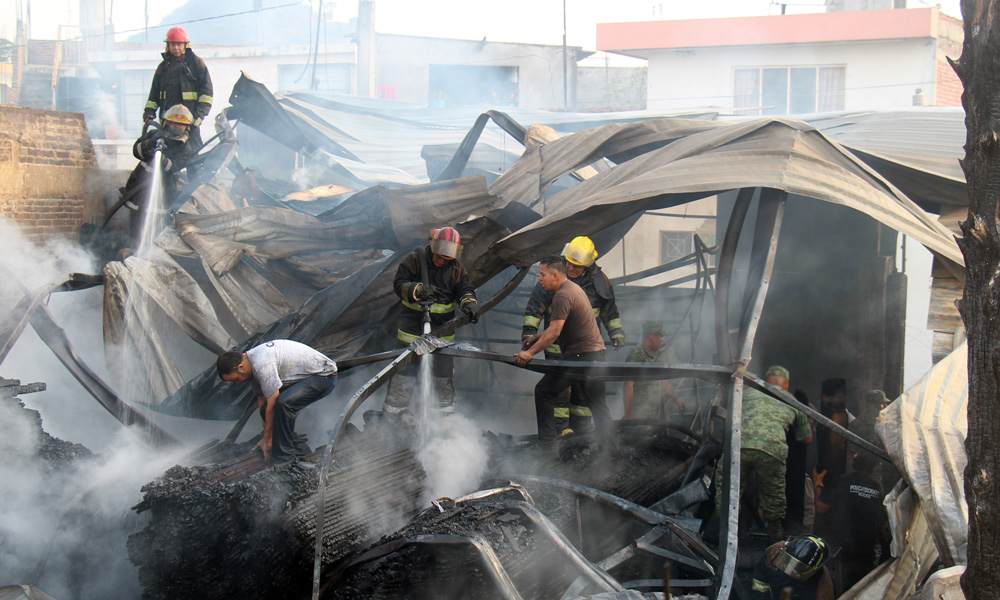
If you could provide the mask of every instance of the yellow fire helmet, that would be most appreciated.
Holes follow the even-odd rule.
[[[184,105],[178,104],[169,108],[164,115],[164,121],[170,121],[184,125],[190,126],[193,124],[194,118],[191,112]]]
[[[561,255],[569,262],[575,265],[587,267],[593,264],[598,256],[595,246],[591,239],[585,236],[578,236],[564,246]]]

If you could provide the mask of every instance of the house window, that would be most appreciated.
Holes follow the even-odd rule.
[[[826,67],[763,67],[739,68],[734,70],[734,106],[737,114],[750,115],[777,115],[835,111],[844,109],[846,67],[842,66]]]
[[[664,264],[684,257],[693,253],[694,249],[693,234],[689,231],[660,231],[660,264]]]

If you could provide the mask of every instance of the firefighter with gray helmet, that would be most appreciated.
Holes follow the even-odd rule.
[[[430,326],[432,331],[454,318],[456,306],[468,316],[471,323],[478,322],[478,303],[467,273],[459,259],[462,248],[459,232],[450,226],[431,230],[428,245],[417,248],[401,261],[394,279],[393,288],[401,303],[397,332],[397,347],[407,347],[422,334],[425,307],[429,310]],[[416,358],[394,375],[388,385],[383,411],[392,415],[402,415],[408,413],[411,395],[415,386],[418,364],[424,357]],[[438,409],[446,413],[454,411],[455,403],[453,376],[453,361],[451,357],[434,355],[432,363],[433,386]],[[454,333],[441,339],[454,340]]]
[[[162,120],[170,108],[178,104],[185,106],[193,114],[190,135],[192,147],[198,152],[203,144],[199,128],[204,118],[209,114],[213,100],[213,87],[210,75],[205,62],[192,51],[188,35],[182,27],[173,27],[168,30],[164,40],[166,47],[162,55],[163,59],[156,69],[152,81],[149,95],[144,110],[143,120],[147,124],[155,119],[158,113]]]
[[[830,571],[825,564],[830,557],[829,547],[823,539],[812,535],[802,535],[785,539],[768,547],[764,555],[755,567],[750,596],[752,600],[776,600],[784,597],[781,592],[790,587],[792,600],[835,600],[834,588]]]
[[[616,350],[625,346],[625,337],[611,282],[596,263],[598,253],[592,240],[585,236],[577,236],[565,245],[561,253],[566,267],[568,279],[581,287],[590,301],[596,319],[603,324],[611,339],[612,345]],[[557,431],[562,435],[573,433],[585,433],[593,430],[592,411],[585,403],[579,385],[574,385],[559,399],[554,408]],[[537,333],[542,323],[547,327],[550,321],[553,292],[547,292],[540,284],[536,284],[528,301],[524,314],[521,337],[522,343]],[[557,342],[545,350],[545,359],[559,360],[563,357]]]

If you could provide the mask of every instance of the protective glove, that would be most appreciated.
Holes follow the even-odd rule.
[[[413,297],[418,301],[432,301],[440,299],[447,296],[442,290],[432,285],[425,285],[422,283],[417,283],[413,291]]]
[[[144,125],[148,124],[154,120],[155,118],[155,113],[145,113],[143,116],[143,123]]]
[[[625,345],[625,337],[623,333],[617,333],[611,336],[612,344],[615,349],[619,349]]]
[[[162,156],[161,164],[163,171],[169,172],[172,168],[172,161],[164,155],[160,155]]]
[[[474,300],[470,300],[462,303],[461,308],[464,313],[469,316],[469,322],[472,324],[476,324],[478,321],[478,303]]]

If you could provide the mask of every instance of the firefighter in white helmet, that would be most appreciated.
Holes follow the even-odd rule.
[[[565,245],[561,253],[569,280],[580,286],[589,298],[596,319],[603,324],[611,339],[612,345],[616,350],[625,346],[625,337],[611,282],[596,263],[598,253],[592,240],[585,236],[578,236]],[[586,403],[578,385],[573,385],[571,390],[564,393],[554,407],[557,431],[561,434],[582,433],[593,430],[592,412]],[[539,284],[535,285],[525,310],[521,336],[522,342],[537,333],[543,321],[545,326],[549,326],[553,292],[548,292]],[[561,359],[561,350],[557,343],[545,349],[545,359]]]
[[[424,307],[428,304],[432,331],[454,318],[456,305],[468,316],[471,323],[478,321],[478,306],[474,288],[470,284],[468,274],[459,259],[462,248],[458,231],[451,227],[440,227],[431,231],[428,245],[417,248],[402,260],[396,272],[393,288],[401,303],[397,334],[397,347],[406,347],[422,334]],[[415,383],[420,356],[401,369],[389,382],[383,409],[387,414],[400,415],[407,413]],[[455,407],[452,357],[434,355],[432,365],[433,388],[436,396],[436,408],[444,412],[453,412]],[[441,338],[447,340],[455,339],[452,334]]]

